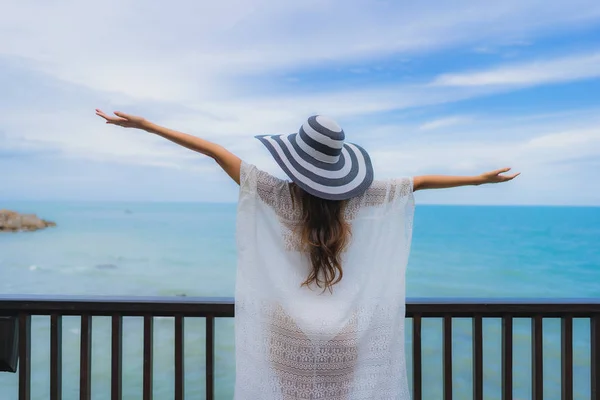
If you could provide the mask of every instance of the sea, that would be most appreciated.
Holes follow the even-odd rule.
[[[236,259],[235,236],[236,204],[171,203],[3,202],[0,207],[37,215],[57,222],[58,227],[30,233],[0,234],[0,294],[171,296],[189,296],[230,297],[234,295]],[[417,205],[413,241],[406,281],[407,297],[550,298],[600,298],[600,208],[516,206],[447,206]],[[154,325],[154,398],[163,400],[174,399],[174,322],[172,318],[157,318]],[[185,335],[185,392],[188,399],[204,399],[204,319],[187,318]],[[442,364],[441,319],[423,321],[423,399],[442,399]],[[124,399],[141,399],[142,377],[142,337],[143,321],[139,318],[126,318],[124,322]],[[471,322],[458,318],[453,325],[453,373],[454,395],[457,399],[472,399]],[[110,322],[108,317],[93,317],[92,399],[110,399]],[[216,324],[216,399],[232,399],[235,371],[233,319],[219,319]],[[49,400],[49,317],[33,317],[32,344],[32,400]],[[531,399],[531,321],[517,319],[514,324],[514,399]],[[501,324],[499,319],[484,320],[484,399],[500,399],[501,366],[500,343]],[[66,400],[79,398],[79,317],[65,317],[63,328],[63,392]],[[545,319],[544,324],[544,399],[560,399],[560,319]],[[574,319],[574,387],[576,399],[590,399],[590,369],[589,322],[584,319]],[[17,374],[0,373],[0,400],[17,399]],[[407,319],[406,342],[411,343],[411,321]],[[408,351],[407,362],[411,366],[411,355]]]

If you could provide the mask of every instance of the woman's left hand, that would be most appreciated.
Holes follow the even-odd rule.
[[[520,175],[520,173],[510,174],[504,174],[512,169],[510,168],[504,168],[481,174],[480,178],[484,184],[506,182],[511,180]]]
[[[145,129],[148,125],[148,121],[141,117],[127,114],[120,112],[114,112],[115,116],[108,115],[101,110],[96,108],[96,115],[100,116],[101,118],[105,119],[107,124],[111,124],[127,128]]]

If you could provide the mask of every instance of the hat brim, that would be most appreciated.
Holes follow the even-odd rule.
[[[345,143],[338,161],[333,164],[317,160],[302,151],[296,141],[297,133],[278,135],[260,135],[256,137],[269,151],[278,164],[293,182],[307,192],[317,197],[329,200],[346,200],[361,194],[369,188],[373,180],[373,167],[368,153],[360,146],[350,143]]]

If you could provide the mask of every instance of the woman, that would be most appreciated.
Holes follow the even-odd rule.
[[[213,158],[240,187],[237,234],[238,258],[235,319],[236,339],[236,399],[321,399],[334,400],[377,399],[409,399],[404,352],[405,272],[411,242],[414,205],[413,191],[418,190],[457,187],[510,181],[519,174],[506,175],[508,168],[473,176],[431,176],[375,181],[369,154],[359,146],[345,142],[345,132],[331,119],[321,116],[312,116],[293,135],[257,136],[292,181],[278,179],[241,160],[223,147],[199,138],[158,126],[142,118],[117,112],[112,117],[97,109],[97,114],[109,124],[145,130]]]

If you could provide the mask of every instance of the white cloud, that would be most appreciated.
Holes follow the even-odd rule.
[[[462,124],[470,121],[471,119],[465,116],[453,116],[451,117],[447,117],[433,120],[420,125],[419,129],[424,130],[431,130],[448,127],[450,126]]]
[[[532,41],[520,39],[515,39],[517,40],[499,41],[493,44],[487,44],[475,46],[472,50],[473,52],[483,54],[492,54],[512,52],[515,51],[515,48],[521,48],[533,45]]]
[[[545,143],[555,143],[555,137],[563,138],[565,148],[573,151],[562,153],[573,157],[595,151],[594,143],[577,145],[587,135],[593,139],[594,127],[598,125],[597,110],[586,113],[562,113],[508,117],[489,115],[480,117],[461,115],[432,117],[428,122],[406,120],[401,124],[370,116],[379,111],[443,103],[488,93],[476,90],[451,90],[433,87],[394,87],[383,89],[304,96],[255,98],[194,104],[202,113],[187,109],[169,112],[155,122],[215,141],[246,157],[260,154],[260,148],[251,143],[253,134],[283,133],[295,131],[306,116],[326,110],[342,122],[351,140],[363,143],[370,149],[381,152],[379,157],[384,171],[391,160],[407,158],[418,172],[450,165],[464,171],[492,160],[502,161],[500,156],[513,155],[509,160],[520,160],[513,146],[509,152],[501,142],[509,139],[521,143],[520,147],[528,149],[539,148]],[[186,168],[198,167],[196,155],[150,134],[107,126],[90,111],[78,106],[74,109],[50,113],[16,112],[10,109],[0,113],[6,137],[15,149],[25,145],[34,149],[54,149],[69,157],[133,164]],[[561,146],[549,150],[550,144],[545,144],[546,158],[536,159],[539,164],[564,159],[560,154]],[[433,134],[444,127],[444,137],[435,136],[435,142],[429,141],[427,134]],[[212,162],[202,161],[201,165],[212,169]],[[563,132],[567,132],[575,138],[571,143]],[[529,153],[523,159],[534,160]],[[153,120],[154,115],[145,115]]]
[[[64,157],[142,165],[148,165],[174,168],[191,167],[189,161],[193,158],[191,153],[175,146],[165,146],[163,140],[144,133],[104,125],[99,119],[96,124],[89,123],[93,118],[93,112],[88,119],[83,115],[74,115],[70,112],[46,114],[39,113],[32,119],[29,114],[7,113],[0,113],[0,119],[7,132],[4,136],[3,149],[7,151],[15,151],[24,150],[34,152],[44,150],[60,153]]]
[[[444,74],[436,78],[432,84],[440,86],[499,86],[504,85],[525,86],[573,81],[583,79],[600,77],[600,52],[582,55],[568,56],[547,60],[542,60],[512,65],[506,65],[486,70],[452,74]]]
[[[99,4],[74,0],[45,1],[23,0],[4,4],[0,18],[0,55],[19,58],[30,68],[95,90],[118,93],[140,99],[186,102],[218,97],[227,98],[239,89],[240,82],[230,78],[246,74],[329,64],[335,65],[398,53],[418,53],[443,47],[491,42],[506,42],[508,37],[518,41],[524,36],[534,36],[550,30],[593,23],[600,18],[600,3],[593,0],[580,0],[548,2],[539,0],[491,2],[470,1],[403,4],[397,2],[356,0],[349,4],[340,0],[309,0],[300,2],[225,0],[217,2],[173,1],[168,7],[159,1],[130,1],[106,0]]]
[[[323,113],[345,121],[383,111],[455,101],[483,93],[479,90],[453,90],[413,86],[391,86],[391,87],[344,91],[335,93],[239,98],[216,101],[196,102],[190,107],[173,107],[166,113],[162,111],[160,106],[147,106],[148,111],[144,116],[160,124],[201,136],[227,146],[237,146],[240,140],[257,134],[290,132],[296,130],[307,115]],[[108,161],[121,160],[130,164],[155,165],[179,165],[193,159],[186,150],[164,145],[161,139],[140,132],[124,131],[103,124],[93,111],[96,104],[86,100],[76,105],[50,112],[32,107],[26,110],[7,108],[0,110],[0,120],[7,136],[15,146],[18,141],[25,141],[40,148],[52,148],[72,157],[103,159]]]
[[[167,8],[164,2],[106,0],[100,5],[76,0],[3,2],[0,18],[0,64],[11,64],[15,70],[34,72],[19,99],[30,97],[36,102],[22,101],[19,107],[6,102],[0,110],[0,127],[3,131],[2,148],[9,151],[49,150],[60,153],[62,157],[202,171],[204,180],[213,178],[217,169],[211,162],[150,135],[105,126],[93,114],[94,107],[126,107],[127,112],[139,104],[145,115],[156,122],[213,140],[277,172],[273,164],[251,135],[294,131],[308,114],[326,113],[341,121],[351,138],[371,149],[383,175],[395,174],[400,163],[412,172],[447,171],[471,172],[509,162],[540,171],[546,165],[581,157],[598,155],[597,121],[591,117],[563,116],[557,124],[538,116],[529,121],[492,115],[479,119],[468,110],[459,110],[460,115],[445,116],[440,105],[511,90],[521,87],[600,76],[600,54],[594,53],[499,66],[482,71],[443,74],[423,84],[368,83],[335,91],[313,90],[310,85],[301,93],[279,93],[272,87],[265,91],[250,81],[257,76],[270,83],[269,76],[284,78],[309,68],[345,69],[359,75],[374,68],[386,56],[409,58],[453,47],[498,49],[527,45],[550,31],[585,27],[600,20],[600,3],[593,0],[555,1],[531,0],[435,2],[426,4],[363,0],[309,0],[300,2],[228,0],[216,2],[172,1]],[[395,121],[383,112],[420,109],[418,118]],[[46,98],[36,98],[40,75],[54,87]],[[76,101],[63,95],[75,89],[83,93]],[[436,105],[437,112],[425,107]]]
[[[373,149],[375,160],[379,166],[378,171],[385,176],[394,176],[401,167],[406,174],[441,173],[450,173],[473,174],[507,166],[535,175],[549,170],[560,174],[564,164],[575,160],[590,159],[600,159],[600,110],[592,109],[584,112],[525,118],[487,114],[475,119],[466,127],[450,127],[442,136],[426,131],[419,132],[418,127],[404,126],[404,139]]]

